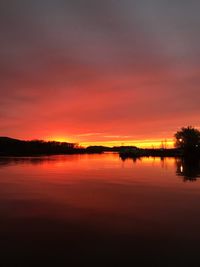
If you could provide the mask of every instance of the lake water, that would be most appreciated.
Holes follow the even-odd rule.
[[[134,161],[130,159],[122,161],[117,154],[107,154],[98,155],[74,155],[28,158],[0,158],[0,266],[75,266],[157,266],[161,267],[166,266],[200,266],[200,179],[198,179],[200,172],[199,162],[189,164],[179,159],[169,158],[165,159],[155,158],[144,158]]]

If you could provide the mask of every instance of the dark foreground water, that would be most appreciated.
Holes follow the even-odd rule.
[[[200,173],[199,162],[189,164],[179,159],[144,158],[135,162],[131,160],[121,161],[117,154],[106,154],[102,155],[77,155],[34,158],[8,159],[0,159],[0,266],[27,266],[123,266],[152,266],[171,266],[200,266],[200,182],[198,178]]]

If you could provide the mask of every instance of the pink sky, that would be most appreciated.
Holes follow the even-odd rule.
[[[5,3],[1,4],[1,23],[0,76],[1,80],[0,97],[0,135],[23,139],[53,139],[77,142],[85,145],[92,144],[137,144],[149,146],[155,142],[160,145],[161,140],[173,138],[174,132],[181,127],[191,125],[200,128],[200,88],[200,64],[198,59],[200,55],[199,43],[200,39],[199,32],[200,20],[198,12],[200,5],[197,1],[173,1],[169,5],[168,1],[152,1],[150,6],[147,1],[85,1],[83,6],[82,1],[72,1],[67,3],[63,1],[30,1],[29,5],[23,4],[18,4],[11,6]]]

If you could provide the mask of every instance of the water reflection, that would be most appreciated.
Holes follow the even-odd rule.
[[[119,159],[123,162],[127,161],[127,160],[131,161],[130,160],[134,163],[138,163],[137,162],[142,160],[142,158],[140,157],[126,158],[128,157],[119,156]]]
[[[196,181],[200,176],[200,160],[197,158],[180,158],[176,159],[176,165],[177,169],[176,172],[178,176],[182,176],[184,181]]]
[[[26,163],[35,165],[39,165],[45,162],[52,161],[53,161],[53,158],[49,157],[17,157],[19,158],[13,157],[4,157],[0,158],[0,167],[7,166],[16,165],[21,164],[19,165]]]
[[[170,157],[172,158],[164,157],[144,157],[142,158],[136,157],[132,159],[128,158],[122,158],[120,159],[124,162],[128,161],[134,163],[132,164],[137,164],[141,162],[145,164],[149,163],[152,165],[156,165],[161,167],[162,168],[167,170],[169,168],[173,165],[175,166],[175,170],[174,170],[176,175],[179,176],[183,177],[183,181],[196,181],[200,176],[200,159],[196,158],[178,158]]]
[[[200,218],[199,208],[200,183],[183,183],[182,178],[196,179],[199,175],[199,162],[189,162],[173,158],[144,158],[122,161],[117,154],[104,154],[100,155],[77,155],[28,158],[0,158],[0,232],[1,266],[51,266],[53,261],[55,266],[160,266],[164,267],[173,266],[200,266],[199,251],[200,234],[199,230]]]
[[[166,170],[172,166],[175,166],[175,175],[183,177],[183,181],[196,181],[200,176],[200,159],[194,158],[174,158],[152,157],[145,157],[141,158],[137,157],[139,158],[127,159],[119,158],[123,164],[127,163],[131,163],[135,165],[148,164],[159,166]],[[87,156],[72,155],[68,156],[56,156],[34,157],[0,157],[0,167],[7,167],[15,165],[25,165],[29,164],[34,165],[47,165],[51,166],[53,163],[58,164],[58,162],[63,165],[70,162],[76,162],[83,159],[84,157],[87,158]],[[116,160],[118,159],[117,154],[113,154],[109,156]],[[94,154],[93,156],[89,156],[91,160],[97,158]]]
[[[57,162],[61,162],[63,163],[67,162],[76,161],[82,156],[80,155],[69,155],[65,156],[61,155],[57,155],[53,156],[44,156],[26,157],[0,157],[0,167],[16,165],[21,165],[25,164],[38,165],[49,164]]]

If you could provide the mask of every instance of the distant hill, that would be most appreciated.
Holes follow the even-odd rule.
[[[8,137],[0,137],[0,141],[5,142],[3,141],[8,142],[18,142],[22,140],[20,140]]]
[[[31,156],[45,154],[43,155],[60,154],[69,154],[74,153],[81,152],[81,150],[77,148],[75,144],[73,143],[62,142],[48,141],[46,142],[41,140],[37,140],[27,141],[15,139],[8,137],[0,137],[0,156]]]

